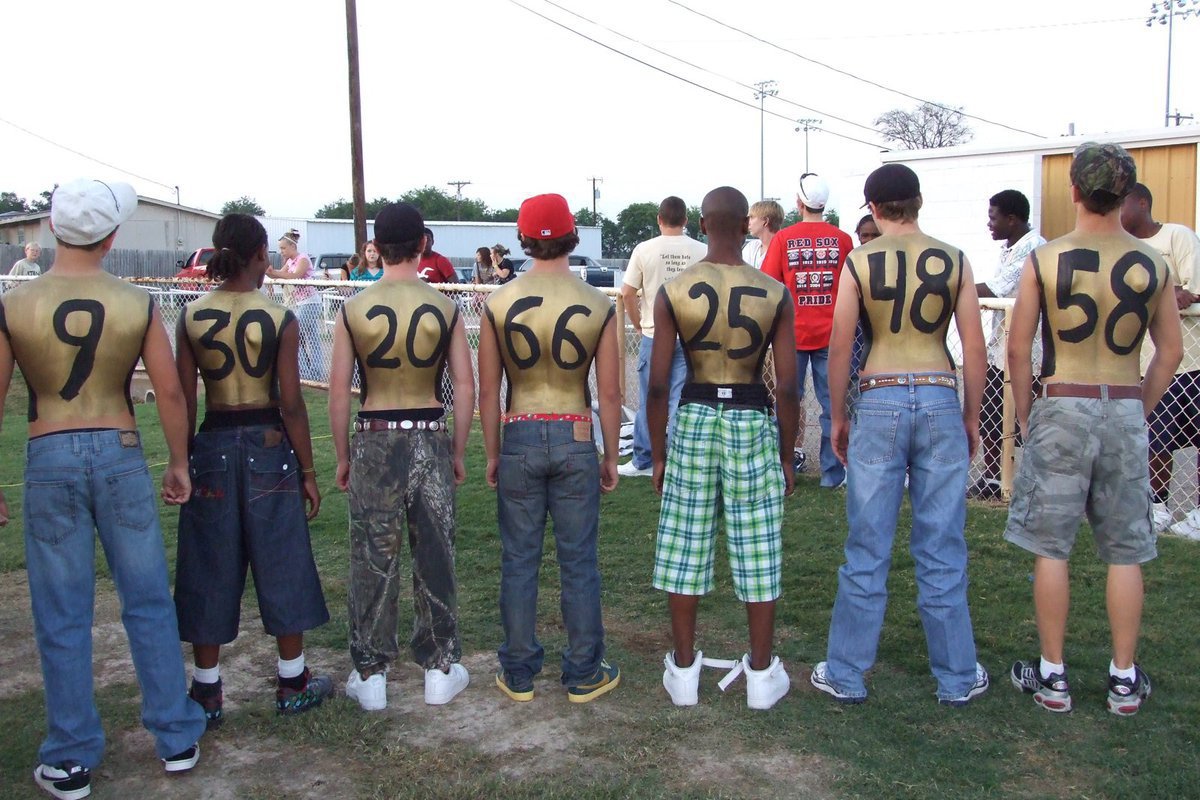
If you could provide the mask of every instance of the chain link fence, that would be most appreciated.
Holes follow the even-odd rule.
[[[1196,445],[1200,443],[1200,378],[1186,391],[1174,389],[1167,394],[1151,426],[1152,441],[1160,442],[1167,452],[1155,462],[1154,486],[1167,493],[1169,510],[1177,520],[1196,507],[1198,461]],[[300,326],[301,343],[300,364],[302,381],[308,386],[327,389],[334,328],[345,300],[370,284],[366,282],[268,280],[261,291],[294,311]],[[1002,414],[982,421],[980,437],[995,444],[999,466],[989,474],[984,462],[985,446],[981,446],[969,469],[969,486],[977,486],[989,479],[997,482],[995,500],[1008,498],[1020,453],[1010,388],[1004,385]],[[174,344],[174,331],[183,307],[210,289],[205,282],[169,279],[135,279],[136,283],[151,292]],[[640,337],[628,324],[619,290],[603,290],[617,305],[617,320],[623,333],[621,355],[625,422],[630,424],[641,404],[636,371]],[[478,381],[476,358],[484,299],[497,286],[437,285],[438,289],[454,299],[464,323],[472,356],[473,378]],[[821,410],[808,377],[803,405],[803,445],[812,474],[819,460]],[[1184,310],[1184,351],[1200,363],[1200,308]],[[980,301],[985,336],[992,328],[993,318],[999,318],[1005,331],[1013,300],[985,299]],[[953,324],[947,345],[957,364],[961,359],[961,348]],[[448,372],[443,385],[447,410],[452,406],[453,388]],[[769,356],[763,373],[769,390],[774,390],[773,368]],[[22,278],[0,277],[0,293]],[[596,396],[594,368],[588,382]],[[1149,360],[1149,353],[1143,352],[1143,365]],[[1189,367],[1188,355],[1181,369]]]

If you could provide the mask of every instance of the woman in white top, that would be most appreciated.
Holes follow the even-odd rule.
[[[321,340],[322,311],[320,295],[315,287],[310,285],[296,285],[291,287],[289,306],[293,308],[299,323],[300,341],[299,365],[302,380],[321,382],[327,381],[327,360],[324,355]],[[267,274],[272,278],[290,280],[316,280],[317,271],[308,255],[301,253],[298,247],[300,232],[293,228],[279,239],[279,252],[284,261],[282,269],[268,269]]]

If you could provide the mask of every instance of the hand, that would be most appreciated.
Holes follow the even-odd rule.
[[[1180,286],[1175,286],[1175,291],[1178,310],[1184,310],[1197,301],[1198,297],[1194,294]]]
[[[310,521],[316,517],[320,509],[321,501],[321,497],[318,486],[315,473],[311,472],[303,473],[301,490],[303,496],[307,502],[308,508],[306,519]]]
[[[784,496],[789,498],[794,492],[795,486],[793,457],[789,454],[785,454],[785,457],[781,459],[781,465],[783,470],[784,484]]]
[[[652,463],[652,476],[653,484],[658,495],[661,496],[663,492],[665,473],[665,461],[661,460],[654,460]]]
[[[339,460],[336,468],[335,479],[335,484],[340,491],[344,492],[348,491],[350,475],[350,465],[348,460]]]
[[[465,482],[466,478],[465,460],[463,455],[456,455],[453,460],[453,468],[455,485],[460,486]]]
[[[615,455],[611,456],[606,455],[601,461],[600,472],[600,486],[601,492],[606,494],[612,492],[617,486],[619,479],[619,475],[617,471],[617,459]]]
[[[848,462],[848,444],[850,427],[848,418],[843,417],[840,419],[834,419],[831,424],[831,442],[836,456],[841,463],[845,466]]]
[[[2,491],[0,491],[0,527],[7,525],[9,518],[9,512],[6,500]]]
[[[182,505],[190,499],[192,490],[189,471],[187,464],[169,465],[163,476],[161,496],[166,505]]]
[[[503,258],[493,251],[491,254],[491,260],[494,267],[498,267],[503,259]]]
[[[980,443],[979,424],[978,419],[972,420],[968,420],[964,419],[964,428],[966,433],[968,445],[969,460],[973,459]]]
[[[489,487],[495,490],[498,485],[498,459],[489,458],[487,461],[486,472],[486,481]]]

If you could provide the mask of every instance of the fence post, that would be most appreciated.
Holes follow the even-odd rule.
[[[1009,370],[1005,369],[1003,391],[1000,472],[1000,490],[1002,499],[1006,502],[1011,500],[1015,467],[1016,431],[1015,408]],[[1007,305],[1003,310],[1003,340],[1006,344],[1013,310],[1013,305]]]
[[[626,396],[626,332],[625,311],[623,297],[618,291],[615,297],[615,320],[617,325],[618,345],[618,369],[620,391],[623,403]]]

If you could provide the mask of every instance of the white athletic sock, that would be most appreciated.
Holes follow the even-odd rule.
[[[278,659],[278,673],[279,677],[285,679],[297,677],[302,674],[305,668],[305,658],[303,653],[296,658],[291,660]]]
[[[218,664],[211,668],[201,668],[194,665],[193,672],[193,678],[197,683],[214,684],[220,680],[220,665]]]
[[[1115,677],[1131,681],[1135,680],[1136,674],[1136,667],[1132,666],[1127,669],[1121,669],[1116,666],[1114,661],[1110,661],[1109,674]]]
[[[1040,658],[1040,669],[1039,667],[1040,676],[1044,679],[1048,679],[1051,675],[1056,674],[1060,675],[1065,674],[1065,666],[1061,663],[1050,662],[1044,656]]]

